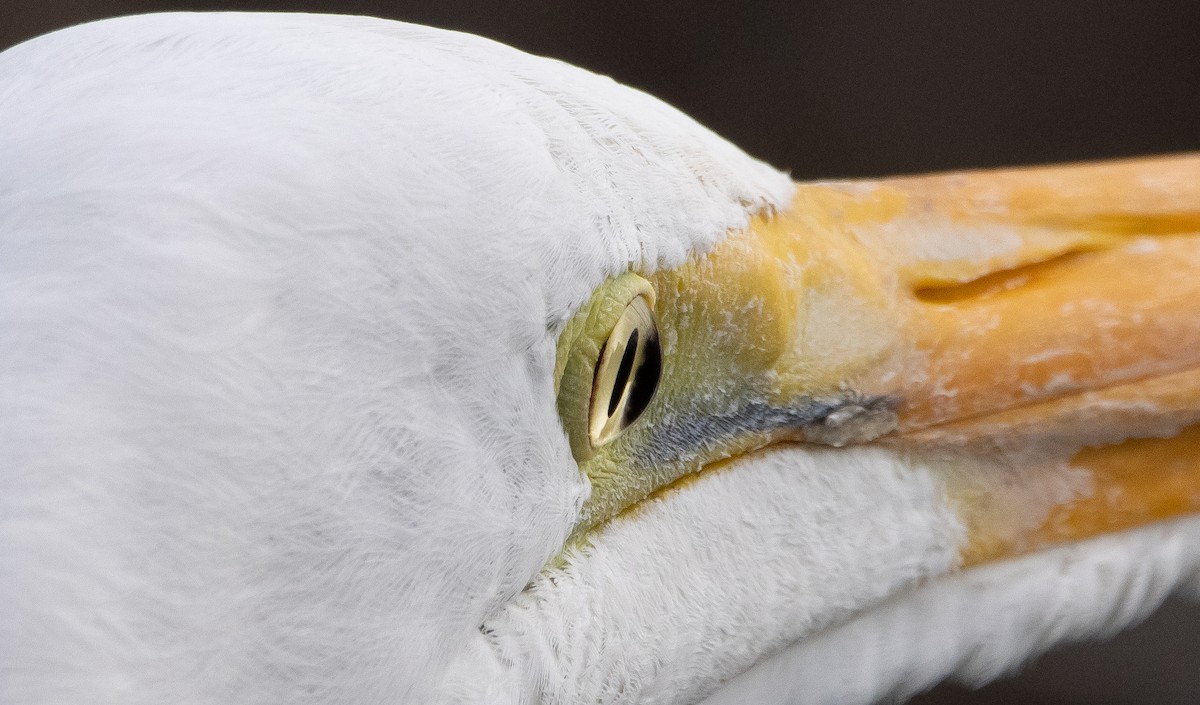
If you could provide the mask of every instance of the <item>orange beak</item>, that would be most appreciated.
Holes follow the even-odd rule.
[[[863,386],[900,399],[897,432],[886,441],[946,468],[950,489],[969,525],[972,541],[964,557],[968,564],[1200,510],[1200,155],[1100,164],[897,179],[875,183],[802,187],[794,212],[837,211],[843,234],[873,254],[881,285],[901,325],[887,364],[860,373]]]
[[[756,379],[768,381],[776,404],[851,392],[894,401],[891,431],[877,440],[941,470],[972,537],[963,559],[969,564],[1200,510],[1200,154],[1089,165],[953,174],[877,181],[800,185],[790,210],[757,220],[745,234],[733,236],[686,275],[689,281],[711,282],[712,295],[693,288],[686,309],[730,310],[730,296],[744,298],[753,314],[737,335],[754,342]],[[871,440],[876,433],[831,435],[809,431],[800,438],[838,444]]]

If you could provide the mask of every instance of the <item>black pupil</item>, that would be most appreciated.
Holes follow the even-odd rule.
[[[629,380],[636,354],[639,335],[638,330],[634,329],[631,333],[627,342],[614,383],[609,402],[607,416],[612,417],[619,403],[623,391]]]
[[[654,395],[660,377],[662,364],[660,343],[655,330],[651,330],[645,342],[643,360],[642,364],[635,373],[624,415],[623,425],[627,426],[632,423],[644,412]]]

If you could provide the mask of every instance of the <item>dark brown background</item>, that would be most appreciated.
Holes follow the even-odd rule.
[[[679,1],[586,3],[467,0],[246,0],[48,0],[18,4],[0,7],[0,49],[36,34],[89,19],[154,10],[195,9],[303,10],[377,15],[480,33],[532,52],[561,58],[642,88],[678,106],[754,154],[805,178],[876,175],[966,167],[1033,163],[1200,149],[1200,4],[1197,0],[1104,2],[927,0],[700,3]],[[1200,702],[1200,608],[1174,603],[1145,625],[1104,646],[1063,648],[1019,676],[974,693],[946,686],[918,699],[922,705],[1016,704],[1111,705],[1195,705]]]

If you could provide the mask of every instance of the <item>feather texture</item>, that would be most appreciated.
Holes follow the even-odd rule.
[[[598,283],[615,272],[676,262],[790,194],[790,182],[652,98],[586,72],[465,35],[361,18],[227,14],[142,16],[81,26],[31,41],[0,55],[0,467],[0,699],[24,703],[426,702],[442,669],[479,624],[519,591],[561,544],[587,491],[562,436],[553,401],[554,343],[558,329]]]

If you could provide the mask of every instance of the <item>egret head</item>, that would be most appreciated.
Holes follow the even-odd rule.
[[[1059,639],[1129,622],[1200,571],[1200,462],[1195,425],[1200,419],[1200,162],[1197,158],[866,182],[797,185],[658,101],[601,77],[466,35],[362,18],[225,14],[134,17],[65,30],[0,54],[0,585],[0,699],[28,702],[295,702],[689,703],[712,697],[847,702],[912,691],[947,675],[988,678]]]

